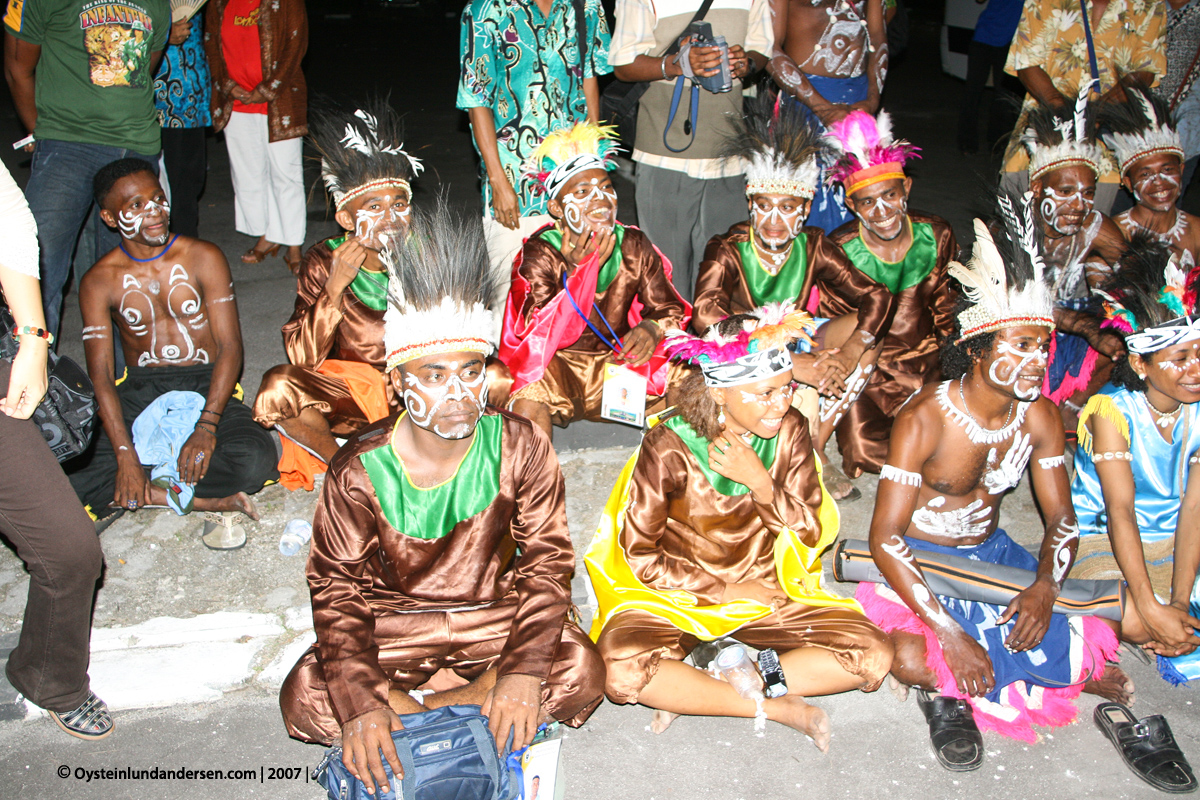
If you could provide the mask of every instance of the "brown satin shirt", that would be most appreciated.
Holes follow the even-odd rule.
[[[896,295],[896,308],[885,337],[877,364],[880,375],[871,383],[876,401],[885,412],[891,414],[915,391],[925,383],[941,379],[939,342],[950,335],[954,324],[953,313],[960,296],[955,282],[947,273],[947,265],[958,257],[958,246],[951,226],[943,218],[915,211],[908,213],[913,223],[930,223],[937,242],[936,264],[924,280]],[[818,314],[830,318],[855,310],[841,296],[822,292]],[[855,219],[838,228],[828,238],[840,247],[859,236],[859,222]],[[862,275],[848,260],[846,268]]]
[[[294,312],[282,329],[285,350],[291,364],[316,370],[326,358],[365,363],[375,366],[382,371],[386,361],[384,341],[384,312],[371,309],[362,303],[348,286],[344,292],[339,306],[334,306],[325,290],[334,254],[327,242],[319,242],[306,252],[298,272],[298,281]]]
[[[878,340],[886,330],[895,307],[894,298],[885,287],[873,281],[854,267],[840,247],[831,242],[820,228],[806,227],[806,272],[802,290],[795,301],[798,307],[805,308],[815,284],[823,297],[832,295],[842,299],[849,308],[858,311],[858,328],[871,332]],[[716,235],[710,239],[698,272],[692,325],[701,332],[728,315],[752,311],[756,306],[751,297],[744,273],[741,254],[736,245],[749,240],[749,223],[741,222],[732,226],[726,234]]]
[[[638,229],[626,226],[622,248],[622,262],[616,276],[605,290],[596,294],[590,321],[608,337],[610,332],[596,311],[601,312],[619,338],[623,339],[632,328],[627,317],[635,300],[642,303],[641,318],[655,321],[663,331],[680,327],[684,311],[683,305],[666,276],[661,259],[646,236]],[[563,276],[571,270],[570,264],[557,248],[535,235],[525,243],[518,272],[529,284],[529,290],[522,312],[527,321],[563,290]],[[589,353],[605,353],[610,349],[586,326],[578,340],[564,349]]]
[[[699,605],[719,604],[726,584],[765,579],[776,580],[773,550],[776,537],[785,526],[796,532],[805,543],[815,544],[821,532],[817,516],[821,495],[808,423],[795,409],[789,409],[779,432],[775,461],[768,471],[774,483],[774,497],[771,505],[758,504],[750,493],[730,497],[714,490],[687,446],[668,426],[659,424],[644,437],[631,480],[630,499],[619,541],[633,572],[645,586],[661,590],[684,590],[696,596]]]
[[[389,445],[396,415],[374,424],[355,435],[332,461],[316,511],[307,571],[320,660],[335,711],[341,723],[388,704],[389,680],[378,663],[378,648],[373,639],[376,616],[420,610],[442,610],[490,604],[514,591],[519,603],[498,667],[499,674],[548,675],[570,606],[570,578],[576,563],[566,521],[564,480],[551,443],[526,419],[490,408],[486,414],[503,416],[499,494],[484,511],[457,524],[445,537],[422,540],[396,530],[388,523],[359,454]]]

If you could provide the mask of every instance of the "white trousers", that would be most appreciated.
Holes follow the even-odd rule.
[[[537,230],[555,220],[549,214],[525,216],[520,218],[519,228],[515,230],[505,227],[489,215],[485,214],[483,218],[483,225],[489,257],[493,271],[501,276],[500,282],[502,291],[498,291],[494,307],[497,311],[496,337],[498,341],[502,329],[504,308],[511,284],[512,268],[515,257],[526,239]]]
[[[304,138],[299,137],[276,142],[269,142],[268,118],[266,114],[235,112],[224,130],[229,157],[231,177],[235,195],[235,227],[238,232],[252,236],[265,236],[268,241],[285,246],[300,246],[305,242],[307,210],[303,181],[302,151]]]

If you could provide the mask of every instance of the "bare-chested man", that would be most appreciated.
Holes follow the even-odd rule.
[[[1122,184],[1135,198],[1136,206],[1115,216],[1113,220],[1130,240],[1137,233],[1146,233],[1165,244],[1180,256],[1180,266],[1186,271],[1196,264],[1200,248],[1200,219],[1176,206],[1183,189],[1182,182],[1184,152],[1179,134],[1174,130],[1168,105],[1143,85],[1126,87],[1124,102],[1111,102],[1100,107],[1101,127],[1107,131],[1104,138],[1117,159]]]
[[[888,68],[887,21],[895,12],[895,0],[771,0],[774,19],[775,49],[767,68],[778,84],[825,126],[833,125],[857,108],[873,115],[878,111]],[[844,206],[844,195],[841,186],[826,186],[822,179],[807,223],[829,233],[852,218]]]
[[[1056,407],[1040,394],[1053,324],[1051,298],[1042,280],[1040,259],[1020,246],[1025,228],[1010,218],[1006,226],[1013,257],[1001,257],[985,225],[977,219],[975,251],[969,265],[952,264],[951,273],[963,283],[969,301],[957,316],[953,342],[943,348],[944,382],[924,386],[896,416],[870,531],[871,554],[888,584],[859,584],[858,597],[871,619],[892,634],[897,650],[891,673],[902,685],[917,685],[938,760],[951,771],[972,770],[983,762],[982,738],[975,724],[1033,742],[1033,725],[1067,725],[1076,715],[1070,700],[1084,690],[1124,702],[1131,700],[1132,684],[1116,666],[1103,667],[1118,646],[1113,630],[1098,619],[1052,614],[1052,608],[1074,559],[1079,536],[1064,463],[1064,436]],[[1017,567],[1031,572],[1031,583],[1005,607],[933,594],[913,550],[953,554],[981,562]],[[998,528],[1001,499],[1022,480],[1027,467],[1046,525],[1037,559]]]
[[[227,261],[216,245],[169,232],[169,205],[149,164],[138,159],[120,159],[99,170],[95,179],[95,197],[103,222],[119,229],[123,242],[88,271],[80,286],[84,347],[104,430],[92,450],[75,463],[69,479],[92,516],[102,516],[110,503],[129,511],[145,506],[172,506],[179,514],[189,510],[241,512],[257,520],[257,511],[249,495],[278,477],[275,466],[278,454],[270,435],[253,421],[249,409],[234,396],[242,363],[242,346],[235,294]],[[231,512],[206,523],[204,543],[214,549],[232,549],[245,543],[245,534]],[[114,371],[114,338],[119,334],[128,368],[118,385]],[[154,434],[135,442],[134,429],[145,425]],[[169,392],[185,393],[194,397],[158,398]],[[134,423],[152,405],[151,417]],[[155,467],[150,481],[143,465]],[[164,448],[178,457],[161,458]]]

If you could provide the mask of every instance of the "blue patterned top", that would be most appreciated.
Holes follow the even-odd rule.
[[[463,11],[461,26],[461,75],[456,105],[463,110],[478,107],[490,108],[495,119],[499,157],[504,171],[518,196],[522,216],[546,213],[546,199],[537,179],[521,177],[521,168],[543,138],[552,131],[588,119],[583,79],[610,73],[607,57],[611,37],[599,0],[583,0],[588,43],[585,63],[581,65],[573,0],[553,0],[548,17],[543,15],[534,0],[473,0]],[[491,187],[483,174],[483,201],[485,214],[491,215]]]
[[[162,128],[202,128],[211,125],[211,82],[209,69],[203,45],[203,15],[199,14],[191,19],[191,30],[187,39],[180,45],[167,45],[154,84],[155,104]]]

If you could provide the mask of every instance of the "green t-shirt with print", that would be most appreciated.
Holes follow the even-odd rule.
[[[8,0],[4,26],[18,39],[42,47],[35,74],[35,97],[38,114],[35,137],[124,148],[149,156],[158,153],[161,147],[160,128],[153,101],[152,53],[165,49],[171,23],[170,0]]]

